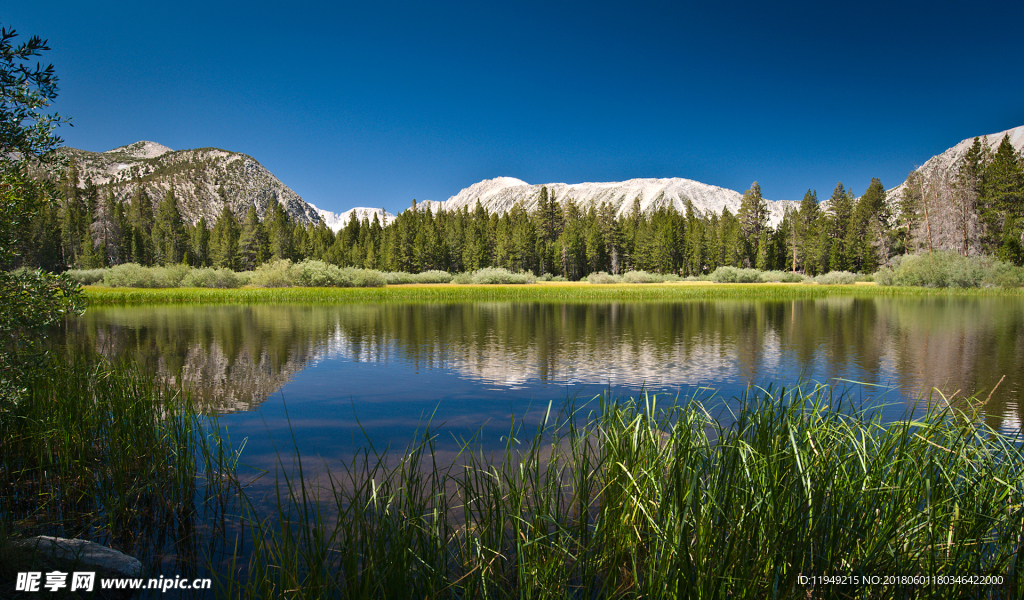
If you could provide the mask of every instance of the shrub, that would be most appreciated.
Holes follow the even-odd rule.
[[[248,276],[248,280],[250,284],[258,287],[287,287],[294,286],[296,282],[297,274],[293,268],[292,262],[287,259],[280,259],[268,262],[258,266],[255,270],[250,272]]]
[[[67,271],[65,274],[74,281],[82,285],[90,285],[103,284],[103,279],[108,269],[95,269],[81,270],[73,269]]]
[[[454,277],[446,271],[438,270],[429,270],[417,274],[413,274],[405,272],[387,272],[383,274],[388,285],[418,284],[437,283],[450,283]]]
[[[554,275],[550,273],[545,273],[537,277],[537,281],[550,282],[566,282],[567,280],[564,276],[560,275]]]
[[[772,271],[765,271],[760,273],[760,280],[764,282],[799,283],[804,281],[805,277],[798,273],[774,270]]]
[[[710,280],[717,283],[757,283],[762,281],[758,270],[754,269],[748,269],[729,266],[724,266],[716,268],[709,276]]]
[[[112,267],[104,276],[104,284],[113,287],[166,288],[178,287],[190,268],[184,265],[175,265],[167,267],[144,267],[135,263],[128,263]]]
[[[996,259],[988,270],[985,276],[984,283],[988,285],[997,286],[1007,288],[1020,287],[1024,286],[1024,267],[1013,265]]]
[[[890,266],[880,269],[875,275],[875,280],[879,285],[896,286],[946,287],[977,287],[983,285],[1007,287],[1018,287],[1024,285],[1024,269],[990,257],[965,257],[957,253],[948,251],[936,251],[930,253],[900,256],[893,259]]]
[[[410,273],[400,271],[398,272],[385,272],[384,274],[385,280],[387,285],[399,285],[416,283],[414,275]]]
[[[343,280],[341,269],[335,265],[317,260],[306,260],[291,267],[295,274],[294,284],[306,287],[328,287],[343,285]]]
[[[519,273],[514,273],[504,268],[498,267],[490,267],[481,269],[471,273],[464,273],[452,279],[453,283],[464,284],[521,284],[532,283],[536,281],[536,277],[531,272]]]
[[[218,288],[237,288],[245,283],[244,278],[228,269],[222,268],[200,268],[190,270],[181,281],[181,287]]]
[[[618,283],[622,280],[621,276],[617,276],[611,275],[603,271],[589,274],[586,280],[591,284],[613,284]]]
[[[436,270],[428,270],[413,276],[414,282],[417,283],[449,283],[452,279],[452,275],[446,271]]]
[[[368,269],[361,269],[353,267],[345,267],[340,270],[341,281],[338,285],[344,287],[382,287],[386,285],[386,279],[384,274],[379,271]]]
[[[853,285],[857,280],[857,274],[846,271],[833,271],[814,277],[814,283],[821,285]]]
[[[638,284],[649,283],[661,283],[665,281],[665,279],[663,275],[651,273],[641,270],[630,271],[622,275],[621,279],[623,283],[634,283]]]

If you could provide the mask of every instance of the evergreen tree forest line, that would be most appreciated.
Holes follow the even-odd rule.
[[[126,202],[116,202],[112,191],[86,181],[83,187],[73,165],[56,185],[58,202],[42,202],[32,226],[21,232],[21,265],[59,272],[72,268],[92,269],[130,263],[146,266],[183,264],[246,271],[272,259],[319,260],[339,266],[416,273],[437,269],[456,274],[493,266],[579,280],[592,273],[640,271],[698,277],[722,266],[798,271],[811,276],[834,271],[873,273],[895,256],[937,250],[955,251],[965,256],[987,255],[1019,265],[1024,263],[1024,157],[1004,138],[996,150],[977,137],[965,158],[952,169],[911,173],[901,197],[890,200],[877,177],[859,199],[839,182],[824,208],[810,189],[797,209],[789,210],[777,228],[768,226],[768,206],[756,181],[743,196],[739,212],[701,213],[688,200],[682,213],[670,205],[645,214],[636,198],[631,210],[619,217],[611,204],[584,207],[570,200],[559,204],[542,188],[537,209],[529,213],[519,204],[502,215],[488,212],[478,203],[475,209],[431,212],[414,206],[388,222],[352,219],[335,234],[323,224],[296,224],[278,203],[272,203],[261,221],[254,206],[236,216],[221,189],[222,210],[216,222],[185,223],[172,187],[156,204],[142,187]]]

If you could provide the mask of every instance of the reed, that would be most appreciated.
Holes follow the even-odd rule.
[[[219,581],[221,594],[234,598],[899,598],[1017,598],[1024,589],[1018,570],[1024,514],[1024,460],[1019,439],[980,426],[971,410],[937,402],[920,417],[885,424],[878,413],[855,405],[847,392],[815,386],[756,390],[728,405],[696,400],[662,406],[653,396],[621,403],[602,397],[597,411],[549,410],[536,430],[513,429],[503,455],[493,460],[468,441],[454,464],[438,464],[434,457],[435,432],[428,429],[400,455],[391,456],[367,449],[328,474],[325,486],[307,482],[308,465],[295,455],[290,469],[279,469],[274,515],[266,515],[246,498],[244,514],[254,545],[244,577],[225,572]],[[940,584],[810,585],[800,578],[832,575],[954,577]],[[1002,577],[1002,585],[971,585],[955,576]]]
[[[40,535],[90,539],[138,557],[145,565],[158,570],[161,555],[177,556],[183,576],[196,568],[210,549],[199,522],[212,519],[217,507],[207,502],[230,495],[224,475],[235,468],[217,434],[216,422],[197,414],[187,397],[170,391],[132,363],[112,364],[92,359],[55,357],[19,402],[0,409],[0,546],[11,552],[9,541]],[[4,565],[0,570],[0,596],[15,577]]]
[[[804,299],[844,296],[848,297],[993,296],[1024,297],[1024,289],[982,288],[958,289],[951,288],[935,289],[912,287],[886,287],[869,284],[850,286],[779,284],[738,284],[678,283],[601,286],[582,283],[548,283],[509,285],[477,285],[433,284],[376,288],[260,288],[222,289],[190,288],[152,289],[85,287],[85,296],[93,305],[180,304],[339,303],[362,302],[451,302],[496,301],[616,302],[724,299]]]

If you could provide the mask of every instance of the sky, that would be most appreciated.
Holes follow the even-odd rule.
[[[98,0],[94,2],[32,2],[0,4],[0,24],[50,41],[41,62],[54,64],[61,88],[53,108],[74,121],[58,130],[68,146],[99,152],[144,139],[178,149],[215,147],[251,155],[307,201],[337,213],[358,205],[400,211],[414,200],[444,200],[480,180],[509,175],[533,184],[681,177],[740,191],[759,181],[765,198],[799,200],[809,188],[826,199],[839,181],[859,195],[875,176],[889,189],[903,181],[910,170],[963,139],[1024,125],[1024,82],[1016,33],[1024,19],[1024,2],[715,2],[306,2],[217,1],[135,2]]]

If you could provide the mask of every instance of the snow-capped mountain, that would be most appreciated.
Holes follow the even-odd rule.
[[[309,204],[320,216],[326,226],[336,233],[348,224],[353,214],[355,214],[357,220],[361,221],[364,219],[372,223],[375,214],[381,226],[393,221],[395,215],[379,209],[364,207],[357,207],[341,213],[337,213],[317,208],[315,205]]]
[[[697,212],[721,214],[726,207],[734,214],[740,209],[742,194],[736,191],[683,178],[653,179],[636,179],[620,182],[566,184],[562,183],[530,184],[512,177],[500,177],[482,181],[464,189],[444,202],[422,203],[434,209],[441,207],[448,210],[474,209],[477,201],[489,212],[504,213],[518,202],[528,211],[536,210],[542,188],[546,187],[550,198],[561,203],[571,199],[586,209],[608,201],[615,209],[618,216],[631,212],[635,200],[639,200],[641,210],[647,213],[662,207],[674,206],[679,212],[685,212],[685,200],[689,198]],[[798,207],[797,201],[769,201],[769,223],[774,226],[781,222],[787,207]]]

